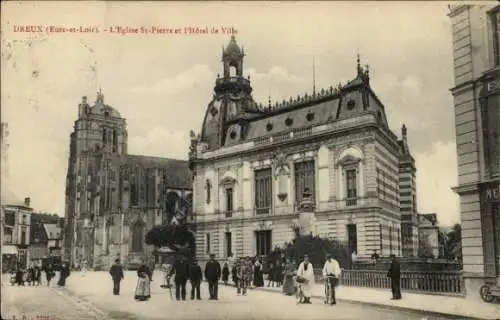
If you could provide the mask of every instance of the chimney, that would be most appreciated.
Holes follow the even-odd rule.
[[[30,197],[25,197],[24,202],[24,203],[26,207],[30,207],[30,203],[31,199]]]

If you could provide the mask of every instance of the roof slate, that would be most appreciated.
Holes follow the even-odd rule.
[[[140,155],[126,155],[125,163],[130,166],[138,165],[139,166],[146,169],[153,168],[164,169],[167,176],[166,186],[173,188],[187,189],[192,190],[192,175],[188,165],[188,161],[184,160]]]

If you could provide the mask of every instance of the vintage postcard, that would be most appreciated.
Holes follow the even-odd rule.
[[[500,31],[500,6],[497,1],[454,2],[340,1],[299,2],[133,1],[9,1],[1,3],[1,319],[71,320],[256,319],[500,319]]]

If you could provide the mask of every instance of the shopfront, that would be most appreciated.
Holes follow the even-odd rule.
[[[500,179],[479,184],[481,196],[481,220],[484,248],[484,274],[487,282],[494,283],[500,288],[500,209]]]

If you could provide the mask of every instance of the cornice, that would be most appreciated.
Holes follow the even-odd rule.
[[[451,188],[454,192],[460,195],[470,194],[471,193],[475,193],[479,192],[479,189],[478,182],[473,182],[475,183],[472,183],[461,185],[454,187]]]
[[[468,5],[464,5],[460,4],[462,5],[449,5],[448,7],[450,11],[448,14],[447,14],[449,18],[453,18],[457,15],[467,10],[472,6]]]
[[[449,89],[453,96],[455,96],[475,88],[476,82],[475,80],[469,80],[454,87],[450,89]]]

